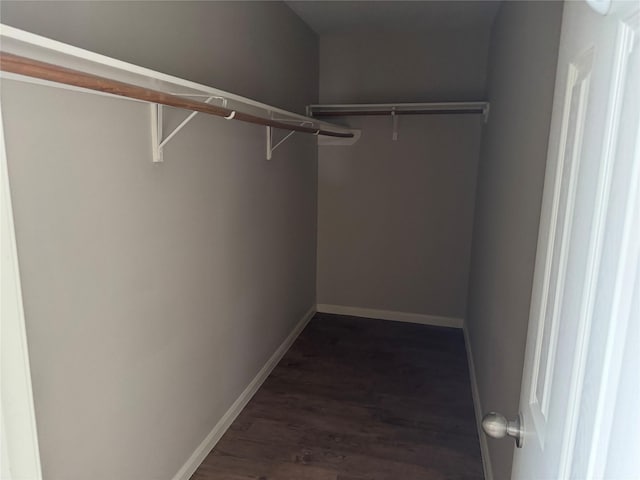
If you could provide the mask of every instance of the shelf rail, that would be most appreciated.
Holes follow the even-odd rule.
[[[487,118],[489,111],[489,103],[485,101],[477,102],[443,102],[421,103],[393,103],[371,104],[319,104],[309,105],[307,109],[308,115],[316,118],[325,117],[350,116],[381,116],[412,115],[465,114],[482,114]]]
[[[157,104],[199,112],[221,117],[230,120],[237,120],[249,123],[299,132],[342,138],[352,138],[354,133],[329,130],[325,127],[302,126],[262,117],[232,109],[182,97],[175,95],[75,70],[5,52],[0,52],[0,70],[16,74],[73,86]]]
[[[265,156],[270,160],[273,150],[283,143],[278,141],[272,148],[273,129],[284,129],[286,139],[294,132],[316,135],[318,139],[331,139],[335,141],[347,141],[357,136],[358,132],[352,129],[289,111],[229,92],[163,73],[67,44],[0,23],[0,78],[98,95],[113,96],[133,101],[148,103],[150,109],[152,158],[154,163],[163,161],[163,151],[168,142],[199,113],[221,117],[227,120],[237,120],[265,127],[269,138]],[[163,109],[169,107],[183,109],[191,112],[177,127],[168,132],[163,132]]]
[[[307,115],[315,118],[357,116],[392,116],[392,141],[398,141],[398,119],[400,115],[436,115],[481,114],[486,124],[489,116],[490,103],[485,101],[477,102],[443,102],[421,103],[395,103],[373,104],[315,104],[307,106]],[[319,144],[335,145],[339,144],[346,145],[350,142],[325,140]]]

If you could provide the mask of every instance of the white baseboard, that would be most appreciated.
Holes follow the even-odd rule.
[[[483,411],[480,400],[477,381],[475,366],[466,323],[463,327],[464,338],[469,370],[472,395],[474,407],[478,434],[482,459],[485,480],[493,480],[493,473],[489,454],[487,438],[482,429],[481,423],[483,415]]]
[[[189,480],[195,471],[221,438],[233,422],[267,378],[271,372],[291,346],[313,316],[316,311],[315,306],[312,306],[294,328],[250,383],[214,427],[211,431],[186,462],[174,476],[172,480]]]
[[[392,311],[372,309],[344,306],[341,305],[317,304],[317,312],[354,316],[361,317],[379,319],[419,324],[437,326],[459,328],[463,328],[463,319],[459,318],[411,313]]]

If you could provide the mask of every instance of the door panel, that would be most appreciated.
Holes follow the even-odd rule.
[[[640,207],[638,194],[640,171],[640,106],[639,7],[638,2],[614,2],[610,13],[604,16],[592,11],[584,1],[565,3],[539,237],[520,405],[524,432],[524,446],[514,454],[513,479],[603,478],[609,455],[610,434],[615,424],[614,407],[620,383],[626,336],[630,323],[639,321],[638,312],[632,308],[640,247]]]
[[[613,413],[606,406],[616,404],[613,396],[617,390],[627,331],[634,311],[636,316],[633,320],[638,321],[638,311],[631,308],[636,276],[640,221],[640,210],[638,202],[638,183],[640,163],[639,131],[640,87],[640,51],[639,45],[640,14],[636,13],[618,24],[618,39],[615,51],[616,63],[612,80],[611,110],[602,167],[606,169],[607,188],[604,197],[602,211],[613,213],[602,217],[603,228],[601,270],[591,312],[596,318],[605,318],[609,321],[594,322],[585,358],[583,379],[579,391],[584,393],[575,405],[577,424],[574,428],[576,441],[567,463],[571,460],[570,478],[603,478]]]
[[[535,344],[536,352],[533,367],[530,404],[532,419],[535,423],[539,441],[544,444],[547,418],[553,385],[552,381],[557,349],[557,341],[564,295],[569,252],[567,239],[572,233],[577,181],[580,165],[584,120],[588,97],[593,52],[589,51],[570,65],[566,91],[568,92],[565,106],[562,138],[553,195],[553,206],[552,219],[547,244],[547,258],[545,264],[543,294],[538,320],[539,324]]]

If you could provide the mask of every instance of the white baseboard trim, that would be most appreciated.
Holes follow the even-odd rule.
[[[392,311],[372,309],[344,306],[340,305],[318,304],[317,307],[318,312],[353,316],[420,324],[426,325],[459,328],[463,328],[463,319],[459,318],[411,313]]]
[[[493,480],[493,473],[489,454],[487,438],[482,429],[481,423],[483,415],[483,411],[480,400],[474,361],[466,323],[463,328],[464,339],[468,363],[470,377],[471,389],[473,401],[480,446],[482,460],[485,480]]]
[[[186,462],[174,476],[172,480],[189,480],[198,467],[214,447],[263,383],[306,326],[316,312],[316,307],[312,306],[294,328],[250,383],[231,406]]]

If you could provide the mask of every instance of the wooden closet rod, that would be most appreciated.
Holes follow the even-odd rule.
[[[153,103],[200,112],[259,125],[300,132],[333,137],[350,138],[355,134],[295,125],[193,100],[170,94],[78,71],[4,52],[0,52],[0,70],[17,74],[74,86]]]

